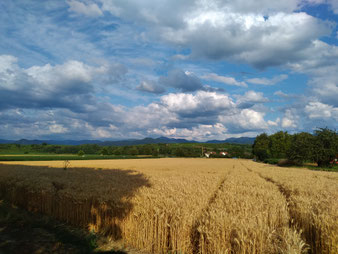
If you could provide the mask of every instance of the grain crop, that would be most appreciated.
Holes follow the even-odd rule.
[[[298,169],[287,170],[276,168],[268,169],[265,165],[243,160],[219,159],[169,159],[71,161],[68,170],[63,170],[63,161],[19,162],[9,162],[0,166],[0,196],[15,204],[31,211],[43,213],[68,223],[110,236],[114,239],[122,239],[125,244],[150,253],[304,253],[309,249],[311,253],[335,253],[337,240],[337,211],[335,202],[338,178],[334,174]],[[312,217],[310,221],[304,221],[310,213]],[[311,188],[308,183],[316,187]],[[290,194],[286,195],[285,190]]]
[[[282,194],[279,192],[277,187],[261,178],[253,172],[247,172],[242,166],[238,166],[228,174],[211,204],[204,211],[198,223],[200,240],[199,253],[305,253],[307,249],[305,242],[301,240],[300,235],[294,228],[289,228],[289,215],[286,201]]]
[[[276,185],[288,200],[290,213],[293,225],[303,232],[303,238],[310,246],[313,253],[338,253],[338,174],[333,172],[322,172],[310,171],[306,169],[296,168],[283,168],[246,161],[244,164],[250,170],[257,173],[263,178]]]

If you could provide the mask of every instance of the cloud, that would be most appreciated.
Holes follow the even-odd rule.
[[[50,133],[58,133],[56,134],[64,133],[68,131],[68,129],[64,127],[65,126],[58,124],[54,123],[49,126]]]
[[[101,34],[101,29],[104,22],[88,19],[75,19],[69,16],[67,12],[67,5],[66,1],[44,1],[38,4],[32,1],[27,1],[23,4],[12,0],[10,4],[3,5],[0,17],[2,39],[0,43],[1,52],[19,57],[25,66],[62,63],[72,59],[84,62],[92,62],[105,56],[105,51],[102,45],[97,45],[98,39]]]
[[[165,95],[161,97],[161,104],[163,105],[170,111],[186,117],[194,117],[204,115],[209,115],[218,114],[222,111],[233,108],[234,104],[232,100],[227,95],[214,92],[199,91],[195,94],[183,93],[172,94]]]
[[[172,87],[180,90],[183,92],[190,92],[194,91],[201,90],[203,89],[203,85],[199,78],[192,73],[186,72],[183,71],[178,69],[174,69],[169,71],[167,76],[161,76],[158,83],[166,87]]]
[[[329,5],[330,4],[332,9],[335,14],[338,14],[338,2],[335,0],[328,0]]]
[[[149,93],[160,94],[165,92],[165,89],[161,86],[157,85],[155,82],[147,80],[143,81],[136,87],[137,90],[147,92]]]
[[[266,78],[255,78],[247,79],[246,81],[249,83],[261,85],[274,85],[288,78],[288,75],[284,74],[282,74],[277,76],[276,76],[270,79]]]
[[[270,127],[271,126],[277,127],[278,126],[280,122],[280,118],[278,118],[274,121],[268,120],[267,123]]]
[[[210,80],[221,83],[228,85],[238,86],[243,87],[247,87],[247,83],[238,81],[232,77],[222,76],[218,75],[214,73],[210,73],[210,74],[203,75],[201,78],[206,80]]]
[[[256,111],[252,109],[244,109],[240,110],[237,110],[228,115],[220,115],[220,122],[230,130],[230,128],[232,133],[240,133],[250,131],[261,131],[265,130],[269,127],[268,126],[264,119],[264,113]]]
[[[150,27],[149,32],[176,46],[191,49],[191,58],[202,58],[216,60],[228,60],[251,64],[252,66],[262,69],[273,66],[279,66],[307,59],[307,54],[303,54],[310,49],[313,41],[323,36],[330,34],[331,28],[329,24],[303,12],[292,12],[299,9],[301,2],[290,0],[279,3],[264,0],[247,2],[239,1],[193,1],[175,2],[167,1],[155,3],[151,2],[126,1],[110,1],[102,0],[103,8],[114,15],[126,20],[132,18]]]
[[[338,8],[333,0],[237,1],[197,0],[178,1],[94,0],[69,0],[65,1],[46,1],[38,5],[30,3],[18,4],[12,1],[4,6],[0,16],[2,37],[0,49],[8,55],[0,56],[0,133],[20,138],[24,136],[67,138],[120,138],[143,137],[149,135],[171,135],[175,137],[196,137],[200,140],[212,138],[274,130],[280,127],[289,130],[310,130],[313,126],[336,127],[338,98],[338,47],[331,41],[335,39],[331,34],[334,24],[302,12],[309,5],[328,3],[334,11]],[[304,88],[304,95],[291,94],[286,90],[274,92],[276,96],[292,100],[283,108],[275,103],[265,106],[273,88],[259,87],[263,93],[256,91],[241,91],[250,84],[271,86],[288,78],[286,71],[290,72],[290,82],[296,82],[297,73],[308,79],[307,90],[300,81],[298,91]],[[261,69],[278,66],[272,70],[276,75],[268,78],[263,72],[253,78],[240,78],[217,74],[220,69],[229,74],[232,68],[253,72],[250,67],[242,63]],[[236,91],[240,95],[225,94],[223,89],[205,85],[204,81],[212,81],[235,87],[226,87],[228,92]],[[145,96],[135,90],[154,94]],[[330,36],[329,40],[321,41],[326,36]],[[140,97],[144,104],[138,106]],[[265,121],[266,113],[269,119],[277,119]]]
[[[13,137],[20,138],[25,137],[33,138],[92,139],[109,139],[138,138],[162,135],[202,140],[215,139],[223,139],[232,135],[250,132],[251,137],[255,131],[267,130],[268,125],[264,120],[264,113],[251,109],[239,109],[228,95],[216,92],[199,91],[194,93],[173,93],[161,96],[159,101],[143,106],[126,107],[114,105],[108,102],[86,103],[84,111],[74,111],[71,106],[67,108],[25,108],[21,109],[13,108],[0,110],[0,133],[6,133],[7,137]],[[32,135],[30,129],[37,129]]]
[[[66,1],[69,6],[69,9],[67,9],[71,12],[74,12],[78,14],[82,14],[89,17],[96,17],[103,16],[103,14],[101,10],[96,3],[86,4],[82,2],[74,0],[68,0]]]
[[[310,103],[305,106],[305,111],[310,119],[327,119],[331,118],[333,120],[338,121],[338,107],[334,107],[330,105],[324,104],[320,102],[308,102]]]
[[[225,139],[228,135],[228,130],[220,123],[216,123],[218,124],[210,125],[206,125],[202,124],[191,128],[170,128],[166,127],[160,128],[156,128],[148,131],[149,135],[164,136],[172,138],[182,138],[190,140],[202,141],[216,139]]]
[[[104,80],[117,80],[122,77],[126,71],[123,69],[114,68],[115,65],[109,66],[90,66],[78,61],[70,60],[60,65],[53,65],[48,64],[41,66],[35,66],[25,69],[18,66],[16,57],[6,55],[1,55],[0,60],[0,108],[13,108],[17,107],[22,108],[67,108],[74,111],[79,111],[88,110],[92,104],[96,104],[94,97],[100,83],[105,84]],[[95,87],[93,86],[94,79],[97,83]]]
[[[312,95],[322,102],[328,104],[330,104],[336,107],[338,107],[338,77],[334,74],[338,72],[338,64],[332,68],[331,67],[332,72],[328,71],[323,73],[322,75],[314,77],[309,81],[309,87],[310,85]]]
[[[279,90],[275,92],[274,95],[284,98],[289,98],[289,95],[285,93],[280,90]]]
[[[338,64],[337,60],[338,56],[338,47],[334,45],[329,45],[326,43],[317,40],[313,42],[311,47],[307,49],[305,53],[307,58],[299,62],[287,65],[294,71],[305,74],[309,76],[309,80],[308,85],[310,89],[310,96],[317,98],[321,102],[326,104],[330,104],[334,106],[338,106],[338,100],[337,102],[338,92],[338,77],[336,74],[338,71]]]
[[[109,85],[110,84],[114,84],[120,82],[124,80],[125,76],[128,72],[128,68],[124,65],[119,63],[108,63],[110,64],[105,64],[100,66],[100,67],[95,69],[95,74],[100,75],[100,80]]]
[[[265,103],[269,101],[268,99],[264,97],[263,93],[250,90],[251,91],[247,91],[244,95],[237,96],[237,100],[236,103],[239,108],[249,108],[259,103]]]
[[[284,114],[284,116],[281,123],[282,127],[288,129],[293,129],[300,128],[300,126],[298,126],[298,121],[299,117],[295,114],[295,112],[290,109],[287,109]]]

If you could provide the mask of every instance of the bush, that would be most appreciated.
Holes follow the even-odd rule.
[[[301,166],[301,164],[295,161],[287,159],[281,159],[283,160],[279,160],[277,164],[278,166],[283,167],[297,166]]]
[[[269,159],[265,159],[264,162],[265,163],[277,165],[279,163],[280,159],[275,158],[271,158]]]
[[[78,153],[78,156],[82,156],[81,157],[85,155],[84,151],[82,150],[81,149]]]

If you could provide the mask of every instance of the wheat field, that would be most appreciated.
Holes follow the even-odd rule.
[[[158,159],[71,161],[69,167],[64,171],[64,161],[10,162],[0,165],[0,197],[28,210],[49,215],[65,222],[118,239],[123,240],[125,244],[150,253],[320,253],[338,253],[338,177],[336,173],[310,171],[304,169],[280,168],[257,163],[248,160],[212,159],[163,158]]]

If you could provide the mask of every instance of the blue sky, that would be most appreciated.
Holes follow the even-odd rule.
[[[196,0],[177,1],[173,0],[81,0],[35,1],[3,0],[0,4],[0,139],[34,138],[39,139],[93,139],[108,140],[164,136],[199,140],[224,139],[231,137],[254,136],[262,132],[273,133],[280,130],[291,132],[312,131],[319,127],[338,128],[338,0],[287,0],[283,1],[255,0],[214,1]]]

